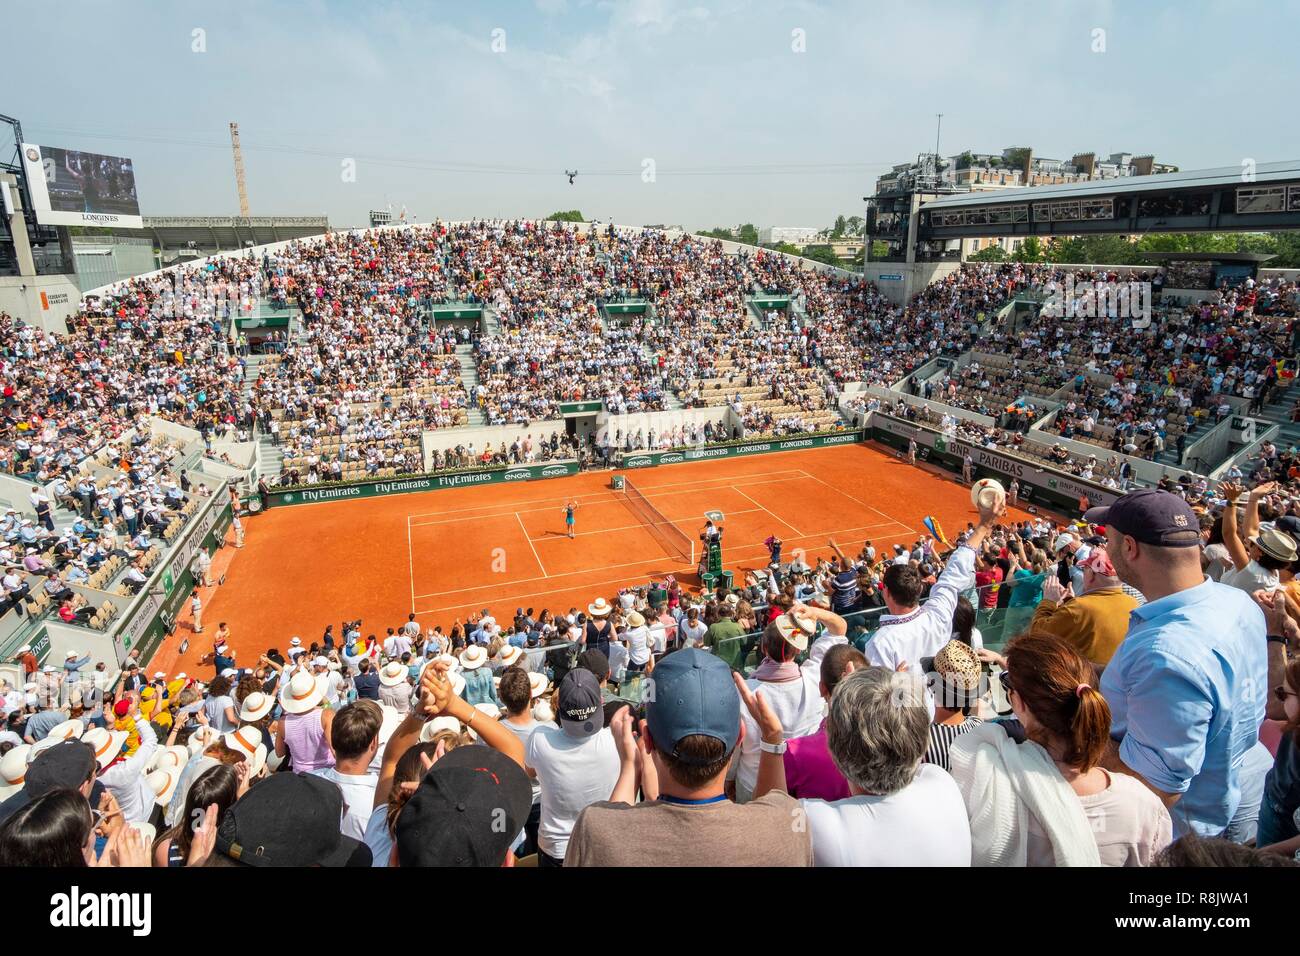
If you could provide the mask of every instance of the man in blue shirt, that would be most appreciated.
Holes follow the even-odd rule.
[[[1100,688],[1112,711],[1112,747],[1102,764],[1109,769],[1139,776],[1169,807],[1176,837],[1191,832],[1210,837],[1224,835],[1242,842],[1252,837],[1262,790],[1262,774],[1255,754],[1267,690],[1266,628],[1263,613],[1245,592],[1210,581],[1201,571],[1198,517],[1181,497],[1167,492],[1144,489],[1126,494],[1110,506],[1089,509],[1086,520],[1106,526],[1107,552],[1121,579],[1141,591],[1148,601],[1131,613],[1129,631],[1104,672]]]

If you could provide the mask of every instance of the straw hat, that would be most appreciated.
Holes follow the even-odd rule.
[[[256,778],[266,765],[267,748],[264,743],[261,731],[257,727],[245,726],[233,732],[225,734],[222,739],[226,746],[230,749],[244,754],[249,766],[249,778]]]
[[[85,733],[81,738],[83,743],[90,745],[95,755],[96,760],[101,770],[108,766],[120,753],[129,735],[126,731],[111,731],[103,728],[95,727]]]
[[[394,687],[399,686],[406,681],[409,673],[407,666],[398,661],[390,661],[379,671],[379,678],[382,685],[388,687]]]
[[[1260,533],[1251,539],[1251,543],[1257,546],[1265,554],[1279,561],[1292,562],[1297,559],[1297,549],[1295,541],[1291,536],[1274,528],[1261,528]]]
[[[32,746],[23,744],[13,748],[0,759],[0,800],[4,800],[23,787],[28,764],[27,758]]]
[[[313,709],[323,697],[323,685],[315,679],[314,675],[306,671],[299,671],[283,687],[280,694],[280,702],[283,709],[290,714],[303,714]]]
[[[598,599],[587,607],[588,613],[595,617],[605,617],[612,611],[612,607],[603,597]]]
[[[635,628],[644,626],[646,622],[644,617],[638,611],[631,611],[627,616],[627,622],[630,626]]]
[[[810,639],[816,630],[816,622],[810,619],[796,617],[793,612],[787,612],[772,621],[770,626],[775,628],[783,639],[801,652],[807,650]]]
[[[523,649],[515,645],[508,645],[503,647],[500,653],[500,658],[503,665],[507,667],[515,665],[523,654]]]
[[[269,713],[274,705],[275,699],[272,695],[256,691],[247,696],[242,703],[239,715],[240,720],[247,723],[251,723],[261,719]]]
[[[462,654],[460,659],[462,668],[466,670],[475,670],[482,666],[487,660],[487,651],[480,645],[470,645]]]
[[[172,767],[163,767],[150,772],[145,776],[146,781],[153,789],[157,804],[165,807],[169,804],[180,780],[181,772],[180,768]]]
[[[546,675],[540,673],[530,672],[528,676],[530,684],[530,698],[534,700],[544,695],[550,689],[550,682]]]

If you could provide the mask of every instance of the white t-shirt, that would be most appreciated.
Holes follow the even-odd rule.
[[[1243,590],[1249,595],[1256,590],[1275,591],[1281,586],[1278,571],[1265,569],[1256,560],[1251,560],[1245,567],[1239,570],[1228,570],[1223,573],[1219,583]]]
[[[224,734],[238,729],[236,724],[229,721],[226,716],[226,708],[234,708],[237,714],[238,709],[235,705],[232,697],[224,695],[216,698],[209,697],[205,701],[203,707],[210,725],[219,733]]]
[[[825,703],[820,694],[818,678],[809,674],[807,670],[802,670],[797,680],[772,682],[749,679],[745,682],[751,690],[760,691],[780,720],[787,740],[816,733],[824,716]],[[740,748],[740,755],[736,773],[737,783],[746,801],[756,787],[761,753],[760,749],[761,735],[758,726],[746,709],[742,707],[741,716],[745,732]]]
[[[610,666],[610,674],[612,679],[620,681],[624,678],[629,657],[629,653],[625,644],[620,641],[611,641],[608,658]]]
[[[971,863],[971,839],[966,807],[959,788],[948,773],[932,764],[922,764],[912,782],[904,789],[888,796],[856,796],[832,802],[812,799],[801,800],[813,846],[814,865],[834,867],[921,866],[969,867]]]
[[[630,664],[642,665],[648,662],[650,657],[649,630],[644,626],[629,628],[625,635],[628,644]]]
[[[701,642],[708,629],[702,621],[698,619],[693,627],[684,617],[679,625],[679,632],[683,637],[683,647],[702,647]]]
[[[541,790],[541,811],[538,838],[539,848],[553,858],[561,859],[565,856],[571,831],[583,809],[595,802],[609,800],[619,775],[620,763],[614,739],[607,728],[587,737],[575,737],[555,725],[544,725],[535,729],[526,745],[526,765],[535,771]]]
[[[372,814],[375,792],[378,781],[377,775],[369,772],[363,775],[340,774],[334,767],[311,770],[312,774],[329,780],[339,786],[343,795],[344,807],[340,828],[342,834],[363,841]]]

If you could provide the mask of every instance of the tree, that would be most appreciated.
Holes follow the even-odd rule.
[[[585,216],[578,210],[572,210],[555,212],[544,218],[548,221],[575,222],[586,222]]]
[[[702,231],[698,234],[705,237],[729,241],[735,241],[735,234],[729,229],[718,227],[716,228]]]
[[[758,232],[755,226],[751,223],[745,223],[738,228],[737,241],[747,244],[756,246],[759,244],[758,237]]]
[[[810,245],[804,247],[801,255],[805,258],[839,267],[843,264],[830,245]]]
[[[830,238],[835,239],[839,239],[846,233],[847,225],[845,216],[839,214],[836,218],[830,233]]]
[[[863,235],[865,224],[863,217],[856,215],[852,215],[847,218],[846,223],[846,233],[857,238]]]
[[[1019,262],[1041,262],[1043,257],[1042,245],[1037,236],[1028,236],[1013,254],[1013,258]]]
[[[1001,245],[994,243],[979,250],[975,253],[968,257],[968,261],[981,262],[1002,262],[1007,260],[1007,253]]]

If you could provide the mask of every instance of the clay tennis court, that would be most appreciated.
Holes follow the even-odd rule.
[[[610,489],[612,472],[594,472],[566,478],[277,508],[247,519],[245,548],[225,547],[214,559],[214,574],[226,574],[225,585],[203,591],[205,633],[191,635],[188,608],[155,659],[157,668],[203,674],[197,658],[211,649],[210,635],[220,621],[228,621],[241,664],[297,635],[306,643],[319,639],[326,625],[361,617],[363,633],[383,634],[415,612],[421,624],[444,626],[487,608],[498,620],[509,621],[518,606],[562,614],[621,588],[674,573],[689,586],[698,588],[695,565],[672,555],[621,492]],[[740,581],[745,570],[767,565],[764,540],[773,533],[784,541],[783,560],[804,548],[810,560],[829,553],[830,536],[852,557],[869,539],[881,550],[924,534],[923,517],[933,514],[951,539],[976,517],[967,489],[931,466],[916,467],[873,445],[847,445],[621,472],[699,553],[699,533],[710,511],[724,514],[723,565]],[[564,505],[577,500],[575,538],[566,537]],[[192,646],[181,656],[177,647],[188,637]]]

